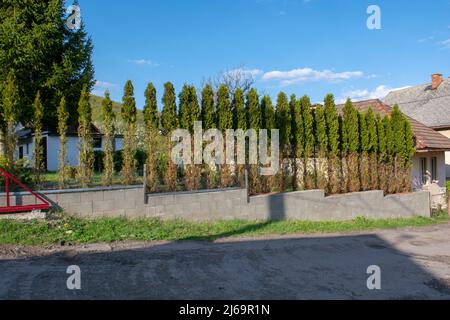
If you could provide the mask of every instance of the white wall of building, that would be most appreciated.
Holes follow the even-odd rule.
[[[425,152],[423,153],[417,153],[413,158],[413,168],[412,173],[413,177],[413,185],[414,189],[422,189],[423,184],[422,165],[422,159],[425,158],[426,160],[428,172],[431,174],[431,170],[432,158],[436,158],[436,168],[437,184],[441,187],[445,186],[447,174],[446,173],[446,156],[445,152]],[[431,183],[433,181],[427,181]]]

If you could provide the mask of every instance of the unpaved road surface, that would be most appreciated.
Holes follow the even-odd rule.
[[[32,247],[0,246],[0,299],[7,299],[450,299],[450,223],[426,228],[394,230],[342,235],[327,235],[229,239],[208,243],[204,242],[156,243],[129,243],[105,244],[71,247]],[[381,290],[367,290],[367,268],[372,265],[381,267]],[[81,290],[67,290],[67,267],[77,265],[81,270]]]

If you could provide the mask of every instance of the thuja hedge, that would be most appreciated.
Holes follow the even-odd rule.
[[[164,85],[161,115],[157,113],[158,107],[155,87],[150,82],[146,91],[146,104],[144,108],[145,129],[148,138],[146,151],[152,153],[150,170],[164,172],[150,173],[148,183],[152,186],[162,185],[161,189],[154,186],[152,190],[164,189],[164,185],[170,185],[170,190],[176,190],[176,186],[181,184],[186,189],[191,190],[205,187],[228,186],[243,183],[243,166],[231,167],[227,165],[212,170],[206,165],[201,168],[186,168],[177,170],[169,164],[170,143],[166,142],[163,152],[167,156],[161,156],[161,150],[156,150],[152,138],[159,128],[167,138],[175,127],[192,130],[196,121],[202,121],[204,128],[235,129],[269,129],[278,128],[280,132],[281,171],[275,177],[258,177],[258,170],[249,165],[249,178],[251,193],[313,189],[320,188],[331,194],[380,189],[387,193],[410,192],[412,159],[415,152],[415,144],[411,126],[407,119],[400,111],[398,106],[394,106],[390,114],[375,113],[371,107],[365,113],[357,110],[349,98],[339,113],[332,94],[326,95],[323,104],[312,105],[308,96],[304,96],[298,99],[294,94],[290,98],[283,92],[278,94],[275,105],[269,96],[260,97],[254,88],[245,92],[241,89],[231,92],[223,84],[215,92],[211,85],[206,85],[198,95],[194,86],[185,85],[179,96],[178,106],[174,87],[170,82]]]

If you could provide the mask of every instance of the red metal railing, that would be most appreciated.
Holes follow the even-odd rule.
[[[50,206],[49,202],[44,199],[22,183],[15,177],[6,171],[2,168],[0,168],[0,176],[3,176],[5,179],[6,206],[0,206],[0,213],[15,213],[32,211],[37,210],[49,210]],[[15,205],[11,206],[10,191],[10,181],[15,183],[27,191],[31,193],[39,203],[27,205]]]

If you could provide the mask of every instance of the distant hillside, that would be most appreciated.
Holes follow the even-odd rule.
[[[101,103],[103,98],[95,95],[91,95],[90,100],[92,108],[92,118],[95,125],[100,128],[102,127],[102,108]],[[123,123],[121,115],[121,108],[122,104],[118,102],[113,101],[113,111],[116,113],[117,127],[119,130],[123,127]],[[137,120],[139,125],[143,124],[143,111],[138,109]]]

